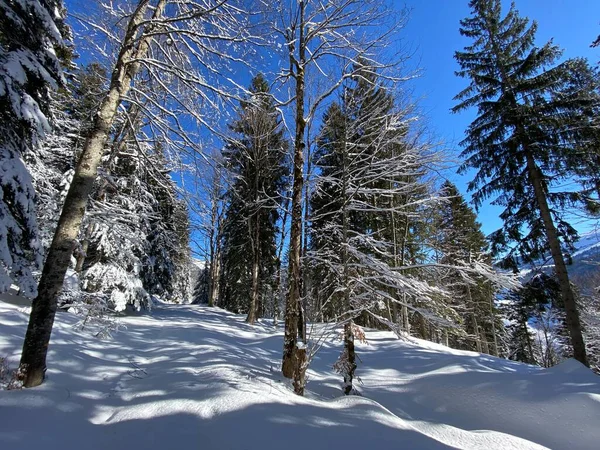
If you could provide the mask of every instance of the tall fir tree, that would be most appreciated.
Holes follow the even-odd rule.
[[[492,250],[503,259],[504,266],[516,269],[518,262],[530,262],[551,253],[565,306],[568,327],[576,359],[587,365],[586,353],[576,301],[569,280],[563,250],[571,248],[578,234],[564,217],[564,207],[587,200],[578,192],[559,192],[559,183],[573,175],[573,168],[568,163],[570,154],[582,148],[589,126],[586,113],[599,97],[587,89],[577,89],[575,81],[590,68],[582,59],[572,59],[556,64],[561,52],[552,42],[536,48],[534,42],[537,25],[520,17],[513,3],[506,16],[502,16],[500,0],[470,0],[472,15],[461,21],[460,33],[474,42],[454,55],[462,69],[456,75],[470,79],[471,84],[456,96],[458,103],[452,110],[457,112],[476,106],[479,114],[468,128],[462,156],[466,158],[462,171],[473,168],[478,171],[469,186],[477,206],[494,195],[493,203],[504,207],[501,217],[505,225],[491,235]]]
[[[452,337],[450,345],[495,355],[499,355],[499,331],[502,323],[494,305],[495,295],[494,288],[489,281],[482,277],[476,277],[472,280],[466,280],[455,270],[442,270],[440,281],[451,293],[449,299],[451,306],[460,316],[464,331],[467,335],[467,339],[459,334]],[[441,206],[437,216],[436,231],[438,238],[436,249],[440,254],[440,261],[443,265],[468,266],[475,264],[491,265],[491,258],[488,252],[488,244],[474,213],[453,183],[446,181],[442,186],[441,192],[446,201]]]
[[[70,32],[64,21],[65,12],[62,1],[57,0],[0,1],[0,292],[5,292],[14,282],[27,296],[35,296],[36,284],[32,274],[32,268],[39,268],[42,261],[42,247],[36,218],[35,195],[32,178],[24,161],[35,159],[40,144],[51,129],[51,92],[65,84],[62,63],[70,64],[71,54],[69,44]]]
[[[241,102],[236,121],[231,126],[232,136],[228,141],[224,151],[224,156],[233,181],[226,194],[227,200],[223,228],[222,276],[224,281],[219,302],[221,306],[237,312],[246,312],[248,323],[254,323],[264,307],[265,297],[271,286],[276,269],[276,236],[279,224],[281,205],[283,201],[283,190],[287,176],[286,159],[288,144],[284,137],[282,124],[266,79],[260,73],[252,81],[248,98]]]

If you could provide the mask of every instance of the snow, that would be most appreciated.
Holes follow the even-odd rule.
[[[121,331],[108,340],[98,340],[75,330],[76,315],[59,311],[50,349],[48,379],[40,388],[0,392],[0,448],[43,449],[160,449],[176,447],[216,449],[277,449],[384,448],[431,449],[439,448],[518,449],[553,448],[596,449],[600,436],[600,378],[571,359],[549,370],[473,353],[454,350],[420,340],[398,340],[392,333],[366,330],[367,344],[355,343],[360,359],[357,374],[363,382],[356,385],[362,396],[341,396],[341,379],[331,370],[343,344],[339,341],[326,342],[310,366],[306,398],[295,396],[288,381],[281,378],[278,368],[282,347],[282,333],[265,322],[252,327],[244,322],[245,317],[206,307],[162,304],[150,314],[120,317]],[[27,321],[27,308],[0,302],[0,356],[7,356],[14,367],[18,359]]]

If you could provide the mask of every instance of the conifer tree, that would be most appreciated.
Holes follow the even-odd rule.
[[[39,268],[42,261],[42,248],[36,217],[35,192],[29,171],[24,162],[37,159],[39,146],[51,128],[51,92],[66,83],[61,62],[69,64],[70,50],[67,44],[70,39],[70,32],[64,22],[65,11],[61,0],[23,0],[19,1],[0,1],[0,292],[6,292],[12,283],[16,284],[26,296],[34,296],[36,288],[31,269]]]
[[[461,34],[472,39],[473,43],[454,55],[462,69],[456,75],[470,79],[472,83],[455,97],[458,103],[452,111],[457,112],[476,106],[479,114],[468,128],[462,156],[467,159],[460,170],[472,168],[478,170],[470,186],[476,206],[495,195],[494,203],[504,207],[501,217],[505,226],[491,235],[493,253],[503,256],[504,266],[516,269],[518,262],[530,262],[550,253],[554,263],[566,311],[567,323],[576,359],[587,365],[586,351],[582,336],[580,319],[563,256],[563,249],[570,248],[576,237],[576,231],[565,219],[563,213],[565,206],[584,200],[579,193],[558,191],[558,183],[574,173],[567,163],[569,153],[579,149],[590,124],[585,120],[579,120],[597,99],[586,89],[574,89],[573,81],[588,68],[584,60],[572,59],[556,64],[561,52],[551,41],[539,48],[533,45],[537,26],[519,15],[513,3],[505,17],[501,16],[501,0],[470,0],[472,15],[461,21]]]
[[[107,78],[105,69],[99,63],[92,63],[69,73],[66,87],[60,89],[52,96],[51,105],[54,129],[48,134],[36,153],[32,153],[27,163],[32,175],[37,197],[37,217],[43,249],[45,254],[52,240],[64,198],[69,188],[71,177],[87,131],[92,122],[92,118],[97,109]],[[81,250],[77,256],[81,261]]]
[[[227,193],[228,202],[225,212],[223,232],[223,285],[221,306],[240,312],[248,312],[247,322],[254,323],[263,307],[268,286],[276,270],[276,237],[286,173],[285,159],[289,143],[284,139],[282,126],[265,78],[259,74],[252,80],[249,97],[241,103],[238,118],[231,126],[234,135],[229,139],[224,152],[227,165],[232,174],[233,181]]]
[[[410,308],[431,321],[446,322],[443,303],[435,301],[446,293],[427,280],[426,273],[435,271],[435,266],[424,264],[411,268],[399,265],[393,235],[389,232],[390,216],[410,216],[415,213],[414,204],[402,201],[402,196],[422,190],[423,164],[432,163],[436,157],[425,144],[409,143],[407,136],[411,116],[406,109],[396,107],[390,89],[382,84],[374,68],[363,65],[362,70],[355,68],[356,77],[346,84],[339,103],[333,103],[325,113],[315,153],[316,185],[311,200],[311,247],[307,257],[313,270],[313,282],[317,302],[325,318],[343,326],[344,349],[335,367],[344,376],[344,393],[352,393],[356,361],[354,341],[363,337],[359,324],[377,324],[397,330],[396,326],[390,318],[389,304],[397,304]],[[432,207],[438,200],[430,194],[417,201],[422,207]],[[417,305],[415,299],[424,304]]]
[[[468,266],[475,262],[491,266],[491,259],[487,252],[488,244],[481,230],[481,226],[476,220],[476,214],[467,204],[455,185],[447,180],[442,186],[441,193],[447,200],[441,207],[438,213],[436,228],[438,235],[438,244],[437,249],[441,254],[441,263],[449,265]],[[445,270],[440,281],[451,293],[450,297],[451,307],[457,311],[466,332],[476,342],[474,347],[468,342],[461,342],[461,336],[455,336],[456,343],[468,349],[498,355],[497,318],[494,303],[494,287],[483,277],[473,277],[475,282],[468,282],[454,270]]]

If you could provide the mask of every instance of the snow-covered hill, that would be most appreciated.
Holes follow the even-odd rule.
[[[249,326],[239,317],[217,309],[195,306],[162,305],[150,315],[129,316],[120,321],[124,329],[112,339],[104,342],[73,330],[75,316],[59,312],[50,350],[48,382],[32,390],[0,391],[0,449],[167,449],[172,448],[289,450],[298,449],[408,449],[463,448],[496,449],[537,448],[596,449],[600,440],[600,378],[572,360],[547,370],[468,352],[456,351],[423,341],[401,341],[389,332],[367,332],[368,345],[358,343],[361,396],[341,397],[340,380],[331,368],[341,348],[341,342],[327,342],[312,364],[306,398],[296,397],[279,374],[278,367],[282,346],[282,333],[267,325]],[[26,325],[27,311],[21,307],[0,302],[0,355],[7,355],[16,364]]]
[[[600,231],[591,231],[581,235],[579,240],[575,243],[575,249],[567,260],[570,264],[567,267],[572,280],[577,284],[584,294],[589,295],[600,283]],[[527,281],[531,275],[532,271],[532,267],[541,268],[547,272],[551,272],[553,268],[553,264],[550,257],[545,261],[538,261],[532,265],[526,265],[521,267],[520,273],[523,280]]]

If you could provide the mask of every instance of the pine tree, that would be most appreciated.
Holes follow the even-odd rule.
[[[42,261],[42,247],[36,219],[35,192],[31,176],[24,161],[35,159],[39,146],[51,128],[51,92],[65,83],[61,62],[69,62],[71,55],[67,43],[70,38],[70,32],[64,22],[65,11],[61,0],[0,1],[0,292],[5,292],[14,282],[25,295],[32,296],[36,293],[35,281],[32,275],[32,268],[39,268]]]
[[[224,152],[227,166],[232,174],[233,181],[226,195],[228,200],[225,212],[223,231],[223,288],[220,305],[235,311],[248,313],[247,322],[254,323],[265,304],[265,296],[276,269],[276,239],[280,208],[283,200],[282,193],[287,173],[285,160],[288,144],[283,135],[282,125],[266,80],[263,75],[257,75],[252,81],[248,98],[241,103],[238,113],[239,117],[231,126],[234,135],[229,139]]]
[[[567,322],[575,356],[581,363],[587,363],[579,316],[562,251],[571,247],[577,232],[563,217],[564,207],[585,199],[576,192],[558,192],[558,183],[572,175],[572,167],[568,167],[569,153],[579,149],[589,127],[587,120],[579,120],[597,99],[587,90],[572,89],[574,79],[588,67],[585,61],[574,59],[555,65],[561,51],[550,42],[539,48],[533,46],[537,24],[520,17],[513,3],[506,16],[502,17],[500,0],[471,0],[472,16],[461,21],[461,34],[472,39],[474,43],[454,55],[462,68],[457,75],[470,79],[472,83],[455,97],[458,103],[452,111],[457,112],[472,107],[478,107],[478,116],[468,128],[462,156],[467,158],[461,169],[475,168],[478,172],[469,186],[477,206],[490,197],[496,195],[494,203],[504,207],[501,217],[505,226],[491,235],[493,253],[503,255],[504,266],[515,268],[519,261],[530,262],[550,252],[554,262],[566,311]]]

